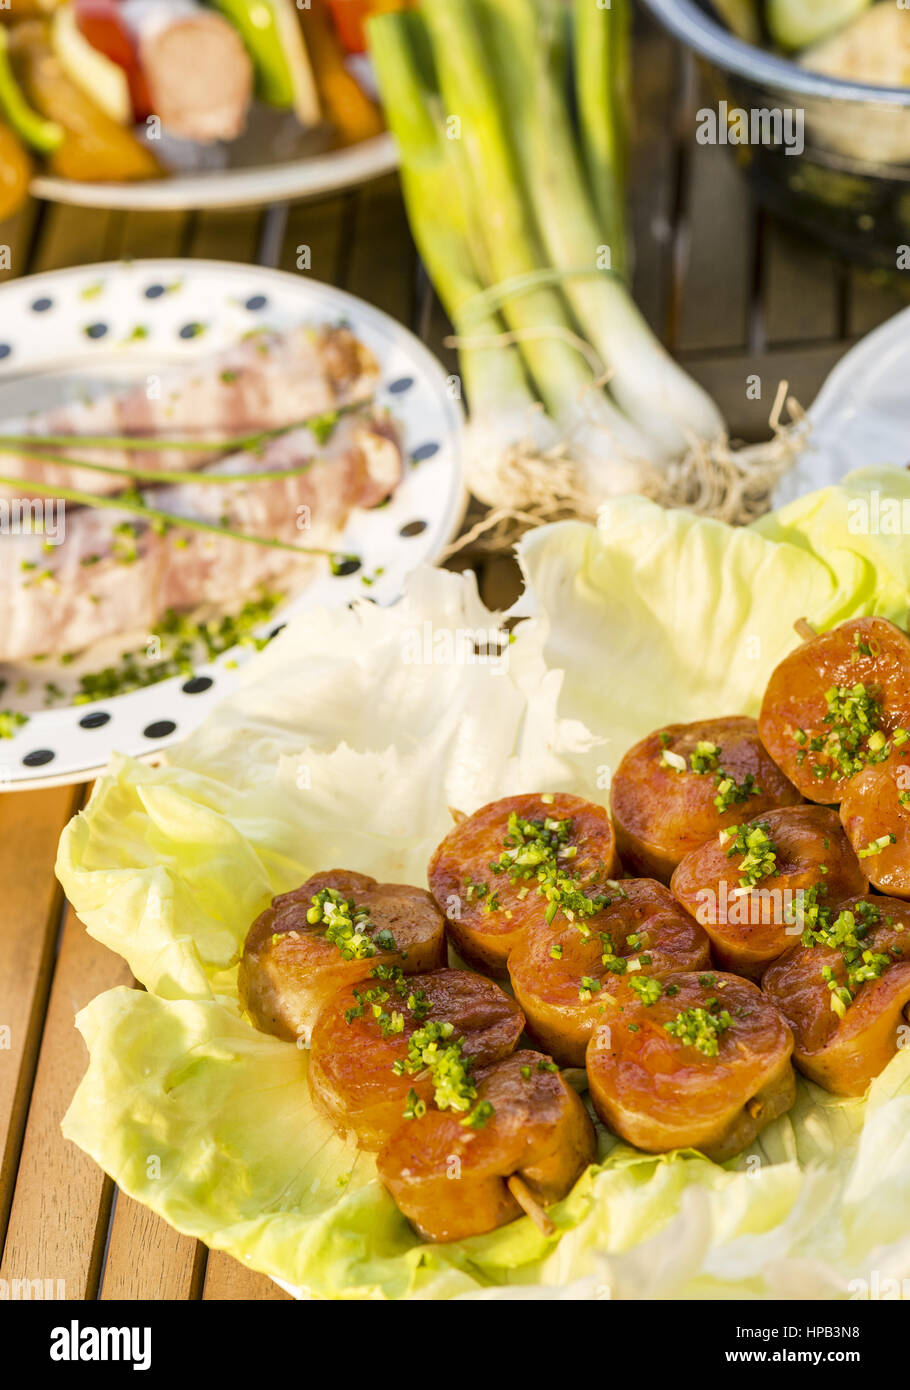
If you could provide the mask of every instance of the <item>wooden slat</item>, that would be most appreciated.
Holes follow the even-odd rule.
[[[134,259],[175,257],[180,256],[189,219],[187,214],[180,212],[130,212],[126,217],[121,231],[118,255]]]
[[[762,308],[765,340],[768,345],[836,339],[839,335],[843,269],[839,262],[802,234],[774,222],[769,221],[764,246],[765,262],[763,271],[764,299]]]
[[[493,555],[479,567],[479,588],[481,597],[486,606],[492,610],[504,611],[513,605],[523,589],[523,582],[519,565],[512,552],[501,555]]]
[[[0,978],[0,1026],[9,1028],[8,1045],[0,1049],[0,1142],[3,1146],[0,1173],[0,1244],[6,1227],[47,1000],[62,904],[62,891],[53,874],[58,840],[64,825],[81,803],[81,788],[68,788],[0,796],[0,881],[4,885],[0,908],[0,949],[4,963]]]
[[[125,961],[89,937],[71,909],[68,910],[56,965],[9,1222],[0,1275],[8,1279],[48,1279],[64,1281],[67,1298],[95,1298],[99,1284],[113,1186],[93,1160],[63,1139],[59,1125],[86,1067],[86,1051],[73,1025],[74,1015],[102,990],[131,981]]]
[[[414,315],[417,256],[408,225],[397,176],[391,176],[368,185],[358,192],[350,252],[345,270],[344,288],[382,309],[405,324],[411,324]]]
[[[455,348],[445,345],[445,341],[452,333],[452,326],[436,295],[428,286],[421,293],[415,317],[415,331],[439,359],[448,373],[456,376],[459,372],[458,352]]]
[[[206,210],[197,214],[189,235],[188,255],[199,258],[248,263],[255,263],[262,214],[257,209],[231,210]]]
[[[650,20],[639,37],[633,75],[634,88],[632,144],[630,162],[630,212],[635,258],[633,286],[636,301],[653,328],[662,336],[666,328],[672,295],[672,243],[676,188],[677,150],[675,137],[677,118],[676,99],[678,72],[678,50],[673,41]]]
[[[37,213],[36,205],[31,200],[17,215],[0,223],[0,247],[9,247],[9,269],[0,269],[0,282],[25,274],[28,268],[28,256],[33,229]]]
[[[105,1300],[186,1300],[200,1297],[205,1267],[205,1247],[191,1238],[181,1235],[156,1214],[118,1190],[113,1216],[100,1296]]]
[[[682,278],[675,349],[705,351],[746,346],[751,302],[755,213],[744,178],[725,147],[693,145],[687,161],[685,263]]]
[[[849,335],[858,337],[865,334],[910,304],[910,287],[905,278],[899,280],[882,272],[872,272],[857,270],[849,275],[847,318],[846,328]]]
[[[205,1281],[204,1300],[241,1301],[293,1301],[287,1293],[266,1276],[249,1269],[222,1251],[212,1251],[209,1255]]]
[[[750,442],[769,438],[768,421],[779,381],[788,380],[791,393],[805,409],[810,406],[827,376],[843,355],[845,344],[838,342],[774,350],[750,355],[686,357],[683,363],[687,370],[720,403],[732,438]],[[762,383],[762,399],[755,401],[746,397],[746,377],[758,373]]]
[[[48,205],[30,267],[35,272],[93,263],[116,257],[117,222],[113,215],[107,211],[64,206]]]
[[[353,202],[349,196],[337,196],[332,198],[296,205],[291,208],[280,261],[280,268],[293,272],[311,275],[314,279],[334,284],[339,282],[343,262],[342,245],[353,214]],[[303,269],[297,262],[305,259],[305,247],[309,250],[309,269]]]

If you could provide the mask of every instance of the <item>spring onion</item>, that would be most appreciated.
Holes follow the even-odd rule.
[[[782,433],[769,445],[731,454],[719,411],[658,342],[629,293],[625,203],[630,60],[628,0],[603,7],[589,0],[441,0],[421,0],[413,10],[375,15],[368,25],[372,58],[388,122],[399,147],[404,195],[415,241],[455,332],[471,414],[466,443],[466,473],[474,495],[523,524],[572,512],[591,516],[607,495],[634,491],[742,521],[762,511],[772,485],[792,460],[794,448]],[[776,430],[785,392],[773,416]]]

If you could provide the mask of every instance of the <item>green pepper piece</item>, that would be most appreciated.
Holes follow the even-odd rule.
[[[294,103],[294,85],[273,5],[257,0],[214,0],[214,4],[234,26],[240,34],[253,62],[257,78],[257,93],[263,101],[280,108],[291,108]]]
[[[0,111],[12,128],[26,144],[42,154],[48,154],[58,149],[65,139],[65,130],[57,122],[47,120],[29,106],[20,89],[11,65],[8,53],[9,41],[7,31],[0,26]]]

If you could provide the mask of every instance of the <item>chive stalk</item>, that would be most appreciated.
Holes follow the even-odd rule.
[[[29,480],[29,489],[34,492],[95,509],[108,509],[140,517],[149,522],[163,524],[176,529],[194,531],[254,544],[267,548],[285,551],[298,556],[308,555],[326,557],[336,557],[339,551],[312,547],[304,548],[274,538],[258,536],[220,525],[178,515],[129,499],[99,495],[72,488],[42,484]],[[0,486],[20,487],[22,479],[0,475]]]
[[[299,429],[317,428],[324,423],[364,408],[370,403],[370,399],[339,405],[326,412],[287,424],[225,439],[197,439],[181,437],[171,439],[165,436],[53,434],[19,433],[0,434],[0,448],[20,448],[24,450],[73,447],[115,450],[169,452],[173,451],[206,452],[221,455],[234,452],[255,451],[271,441]]]
[[[387,13],[370,21],[371,57],[386,103],[387,120],[400,148],[402,184],[413,234],[438,294],[461,339],[460,366],[472,409],[466,444],[467,479],[478,496],[495,506],[513,500],[528,506],[527,488],[536,496],[557,485],[552,456],[569,441],[573,459],[593,481],[590,496],[596,499],[641,477],[640,465],[650,466],[648,443],[605,396],[566,310],[559,281],[533,239],[529,210],[519,189],[490,76],[483,64],[481,34],[473,24],[467,63],[456,52],[447,63],[439,59],[447,44],[445,6],[438,13],[441,34],[425,23],[430,6],[421,14]],[[436,81],[448,67],[448,88],[437,91]],[[485,112],[491,127],[475,138]]]
[[[85,470],[119,478],[127,482],[132,479],[148,479],[158,483],[218,485],[275,481],[293,478],[308,472],[319,460],[311,459],[298,467],[234,473],[222,473],[157,469],[141,465],[123,467],[91,461],[65,454],[42,452],[29,456],[36,462],[43,464],[62,465],[74,470]],[[32,485],[30,478],[19,478],[18,487],[27,491]]]

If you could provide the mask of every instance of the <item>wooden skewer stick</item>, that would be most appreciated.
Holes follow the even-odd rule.
[[[818,636],[816,629],[804,618],[799,618],[793,625],[796,632],[803,640],[807,642],[812,640]]]
[[[549,1236],[555,1232],[555,1226],[544,1209],[522,1179],[515,1174],[507,1179],[507,1185],[512,1195],[527,1215],[544,1235]]]
[[[455,824],[460,824],[468,818],[466,813],[457,809],[452,807],[448,807],[449,812]]]

